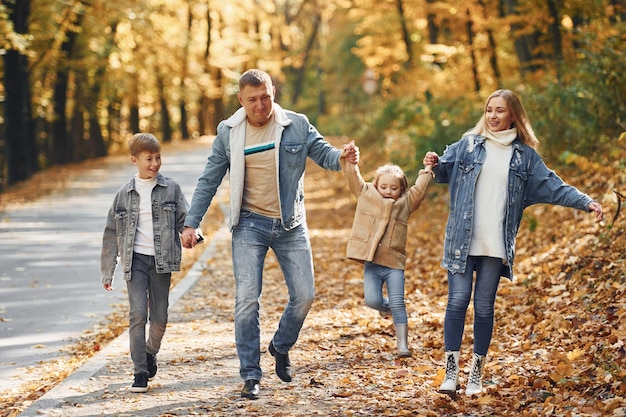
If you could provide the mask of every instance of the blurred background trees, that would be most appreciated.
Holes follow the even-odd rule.
[[[626,38],[626,0],[448,0],[240,0],[234,3],[214,0],[0,0],[0,80],[0,187],[16,183],[46,167],[100,157],[124,148],[128,136],[139,131],[151,131],[164,142],[214,134],[217,123],[239,107],[235,96],[239,74],[250,68],[258,67],[272,74],[278,89],[277,103],[308,115],[324,135],[346,135],[410,172],[416,170],[426,149],[440,152],[475,123],[481,113],[485,97],[498,88],[511,88],[522,97],[547,159],[556,160],[564,151],[589,157],[610,158],[612,148],[624,146],[622,132],[626,131],[626,56],[623,52]]]

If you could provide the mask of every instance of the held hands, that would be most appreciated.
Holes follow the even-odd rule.
[[[196,231],[195,228],[191,227],[185,227],[182,232],[181,235],[181,240],[182,246],[188,249],[192,249],[197,243]]]
[[[343,145],[343,149],[340,157],[345,159],[349,162],[353,164],[358,164],[360,155],[359,148],[355,145],[354,140],[349,143]]]
[[[597,202],[593,201],[588,205],[588,209],[590,212],[593,211],[596,213],[596,220],[598,221],[602,221],[603,219],[603,213],[602,206]]]
[[[435,167],[438,163],[438,161],[439,157],[438,157],[437,153],[430,151],[428,152],[427,152],[423,160],[423,163],[426,169],[426,170],[430,170]]]

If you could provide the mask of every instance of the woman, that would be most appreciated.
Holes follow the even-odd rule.
[[[482,392],[482,373],[493,330],[495,297],[501,276],[512,278],[515,239],[524,209],[532,204],[543,203],[565,206],[595,213],[598,221],[603,219],[602,205],[572,186],[567,184],[554,172],[547,168],[537,151],[539,143],[535,136],[527,115],[518,97],[510,90],[497,90],[487,98],[482,116],[476,125],[457,142],[447,147],[441,159],[435,152],[427,152],[423,164],[434,165],[435,182],[449,183],[450,209],[446,230],[442,266],[448,270],[448,299],[444,323],[445,362],[446,375],[438,391],[453,396],[459,388],[458,379],[460,350],[466,313],[472,292],[473,276],[476,271],[474,290],[474,344],[472,364],[465,394],[470,395]]]

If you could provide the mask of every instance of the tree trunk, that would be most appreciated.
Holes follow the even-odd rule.
[[[522,74],[535,72],[542,67],[537,61],[535,53],[536,48],[538,45],[539,33],[535,32],[531,34],[517,36],[515,33],[524,27],[521,23],[517,23],[510,26],[515,37],[514,41],[514,45],[520,65],[520,70]],[[518,14],[517,10],[518,0],[502,0],[502,10],[505,15]]]
[[[409,31],[407,24],[407,20],[404,12],[404,8],[402,0],[396,0],[396,5],[400,21],[403,40],[404,40],[407,56],[407,60],[405,64],[405,69],[409,69],[413,67],[413,51],[412,44]]]
[[[296,79],[293,88],[293,93],[291,99],[292,105],[295,105],[299,97],[303,90],[304,78],[306,71],[307,64],[314,46],[317,35],[320,25],[321,21],[321,17],[318,12],[314,17],[314,21],[312,25],[312,30],[308,40],[301,65],[297,70]]]
[[[554,53],[553,58],[555,64],[557,75],[557,79],[561,81],[562,72],[560,67],[562,62],[563,54],[562,38],[560,28],[560,23],[561,17],[554,0],[547,0],[549,14],[550,16],[551,22],[549,26],[549,30],[551,37],[552,48]]]
[[[437,44],[439,41],[439,28],[436,22],[436,14],[429,11],[427,11],[427,17],[428,39],[429,44]],[[436,0],[427,0],[426,2],[427,4],[436,2]],[[428,4],[426,9],[429,10]]]
[[[157,89],[159,97],[160,109],[160,117],[162,136],[162,142],[170,142],[172,139],[172,130],[170,122],[171,120],[169,112],[167,105],[167,101],[165,96],[165,92],[163,76],[159,73],[156,74]]]
[[[466,12],[467,18],[466,28],[471,59],[471,67],[473,76],[474,84],[474,89],[476,93],[479,93],[481,88],[478,72],[478,66],[476,60],[476,55],[474,47],[473,24],[469,7]]]
[[[499,86],[501,83],[501,73],[499,67],[497,56],[497,46],[495,40],[494,33],[492,29],[487,29],[486,31],[488,38],[490,51],[489,54],[489,60],[495,81],[496,86]],[[488,12],[484,0],[479,0],[478,2],[483,9],[483,17],[487,20],[488,16]]]
[[[181,99],[179,104],[180,114],[180,126],[181,136],[184,141],[190,138],[185,98],[185,82],[188,76],[189,47],[191,40],[191,30],[193,22],[193,15],[190,4],[187,3],[187,30],[184,48],[183,51],[181,77],[180,93]]]
[[[5,92],[4,115],[4,155],[6,166],[6,183],[10,185],[29,178],[35,172],[39,170],[38,157],[39,152],[37,147],[34,123],[32,116],[31,94],[28,69],[28,58],[15,49],[9,49],[4,56],[4,82]],[[28,22],[30,11],[30,0],[14,2],[1,2],[7,8],[9,20],[13,23],[15,33],[24,34],[28,32]],[[0,185],[5,182],[1,177]],[[0,176],[4,173],[0,170]]]
[[[134,134],[140,132],[139,100],[139,93],[138,88],[139,82],[137,73],[133,73],[132,89],[129,94],[129,126],[130,132],[128,133]]]
[[[60,48],[61,58],[57,63],[56,74],[53,92],[53,101],[54,117],[53,126],[52,149],[50,149],[51,164],[64,164],[72,161],[74,154],[74,148],[71,136],[68,131],[66,109],[67,111],[67,99],[70,69],[68,63],[71,59],[73,54],[73,50],[78,33],[74,30],[68,30],[65,35],[65,39]],[[75,23],[79,28],[82,17],[79,16]]]

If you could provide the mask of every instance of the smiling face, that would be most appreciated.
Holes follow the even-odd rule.
[[[144,151],[135,156],[131,156],[131,161],[137,166],[139,178],[144,179],[149,179],[156,178],[161,166],[161,152],[152,152]]]
[[[510,129],[513,122],[511,110],[506,100],[500,96],[495,96],[490,99],[485,107],[485,119],[488,129],[493,132],[496,132]]]
[[[240,104],[244,107],[248,121],[252,126],[259,127],[263,126],[271,119],[273,112],[273,105],[275,93],[275,88],[272,84],[264,83],[258,86],[248,85],[244,86],[242,90],[237,95]]]
[[[376,188],[381,195],[385,198],[390,198],[396,201],[400,196],[402,192],[402,186],[400,178],[389,173],[381,173],[378,178],[375,184]]]

